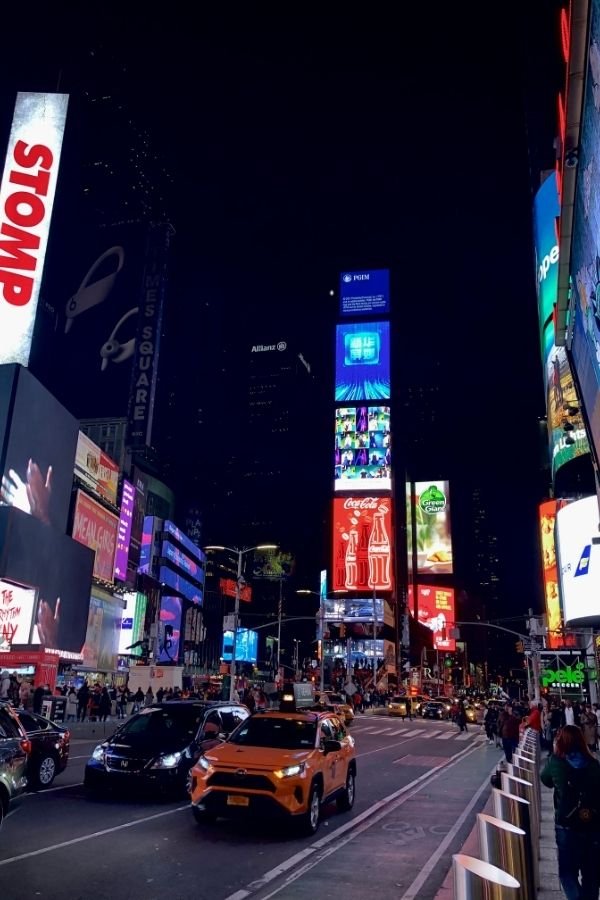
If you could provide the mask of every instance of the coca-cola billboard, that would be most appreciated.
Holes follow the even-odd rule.
[[[363,591],[391,591],[393,586],[392,567],[393,528],[390,497],[358,497],[335,498],[333,502],[333,558],[332,562],[333,576],[333,590]]]

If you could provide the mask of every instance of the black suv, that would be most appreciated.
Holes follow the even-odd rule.
[[[85,768],[84,785],[90,792],[105,786],[121,788],[134,787],[156,787],[168,792],[185,792],[189,769],[204,752],[219,743],[251,714],[244,705],[232,703],[185,700],[164,702],[145,708],[122,725],[112,736],[96,747]]]
[[[27,785],[26,772],[27,761],[31,746],[24,729],[10,706],[0,701],[0,825],[4,816],[8,811],[10,800],[22,792]]]

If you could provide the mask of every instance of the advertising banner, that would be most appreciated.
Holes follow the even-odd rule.
[[[75,462],[75,475],[83,481],[87,487],[99,496],[116,506],[119,474],[119,466],[93,442],[87,435],[80,431],[78,435]]]
[[[120,602],[91,594],[86,637],[82,652],[84,666],[99,672],[115,672],[117,668],[117,659],[120,641],[122,618],[124,611]]]
[[[166,520],[164,524],[164,530],[183,546],[186,551],[196,560],[201,564],[202,571],[204,571],[204,567],[206,560],[206,554],[197,546],[191,541],[189,537],[178,528],[172,521]]]
[[[233,579],[220,578],[219,583],[221,595],[235,598],[236,594],[236,581]],[[252,598],[252,587],[246,584],[241,586],[240,591],[240,600],[246,602],[251,602]]]
[[[336,409],[335,430],[335,453],[334,486],[335,491],[354,491],[391,491],[391,461],[390,406],[363,406]]]
[[[388,269],[379,269],[356,272],[345,272],[340,275],[340,315],[347,316],[386,314],[390,312],[390,273]]]
[[[85,638],[94,555],[90,550],[67,536],[43,524],[35,517],[13,508],[0,506],[0,578],[38,589],[38,600],[34,620],[32,643],[42,643],[49,649],[79,653]]]
[[[279,579],[286,579],[293,574],[295,562],[293,554],[274,549],[276,550],[269,550],[255,551],[253,555],[252,566],[252,571],[253,577],[278,580]]]
[[[140,618],[137,614],[137,609],[138,605],[143,604],[145,614],[145,595],[133,591],[129,591],[124,593],[125,606],[122,613],[121,627],[119,639],[118,652],[123,655],[140,655],[140,648],[130,649],[131,645],[142,639],[143,635],[143,616],[141,620],[142,629],[139,628],[140,622]],[[136,620],[138,624],[137,629],[134,627]]]
[[[561,595],[565,622],[596,627],[600,622],[600,544],[594,543],[593,539],[598,538],[600,517],[596,495],[570,503],[556,513],[556,528],[560,570]]]
[[[341,402],[389,400],[391,388],[390,361],[390,323],[386,321],[382,322],[337,324],[336,329],[335,400]]]
[[[598,62],[600,55],[600,4],[595,0],[591,4],[588,67],[586,75],[580,139],[571,253],[572,293],[571,304],[572,354],[590,430],[590,439],[594,445],[597,461],[600,453],[600,104],[598,100],[600,81]]]
[[[384,622],[385,610],[383,598],[376,598],[375,604],[372,597],[366,596],[361,598],[344,599],[326,598],[324,602],[325,617],[326,621],[339,622],[373,622],[376,614],[378,624],[381,626]]]
[[[144,517],[144,521],[138,570],[139,574],[144,574],[153,575],[155,567],[153,563],[153,559],[155,555],[155,548],[156,532],[160,529],[162,522],[155,517],[149,515]]]
[[[553,477],[561,466],[575,458],[590,452],[590,448],[571,370],[565,348],[553,346],[548,356],[546,373],[548,394],[547,403],[547,417]],[[563,429],[566,424],[568,430]]]
[[[168,541],[162,541],[161,550],[161,557],[169,561],[174,567],[183,571],[186,575],[202,584],[204,583],[205,571],[203,567],[189,557],[173,544]]]
[[[349,497],[333,499],[333,590],[344,590],[359,591],[392,589],[392,563],[393,529],[391,511],[391,498],[371,497]]]
[[[545,367],[549,350],[554,342],[554,330],[552,325],[553,309],[557,298],[558,280],[558,266],[559,252],[557,226],[560,210],[556,173],[554,170],[540,187],[535,195],[533,213],[535,258],[536,264],[536,284],[538,300],[538,312],[542,349],[542,360]]]
[[[21,93],[17,96],[0,190],[0,333],[0,364],[13,363],[28,365],[56,188],[69,95],[54,93]]]
[[[0,491],[2,505],[13,506],[33,516],[45,524],[54,526],[58,531],[65,533],[70,503],[78,428],[78,422],[27,369],[13,365],[5,370],[13,373],[12,388],[14,399],[10,421],[0,426],[7,434],[5,462]]]
[[[407,494],[407,521],[412,523],[412,528],[408,535],[408,543],[409,563],[412,563],[413,531],[416,531],[417,569],[418,573],[449,574],[453,573],[453,559],[450,508],[449,489],[449,481],[438,481],[434,482],[417,482],[413,484],[410,499]]]
[[[546,647],[550,649],[557,649],[563,647],[574,646],[576,641],[574,635],[564,633],[563,620],[560,601],[555,541],[555,524],[558,504],[556,500],[549,500],[539,505],[540,534],[547,626]]]
[[[164,585],[184,597],[191,602],[197,605],[201,605],[203,601],[203,589],[184,578],[182,575],[173,571],[165,566],[161,566],[158,573],[158,580]]]
[[[94,577],[109,582],[113,583],[114,565],[118,525],[118,518],[78,489],[76,499],[73,528],[73,538],[96,552],[93,572]]]
[[[256,663],[257,661],[258,635],[256,631],[240,628],[237,630],[236,647],[236,661]],[[231,662],[233,650],[233,631],[225,631],[223,635],[223,643],[222,660]]]
[[[114,567],[114,580],[127,581],[127,572],[134,505],[135,503],[135,489],[130,482],[125,479],[123,481],[121,505],[117,534],[117,542]]]
[[[169,663],[178,664],[181,636],[182,602],[180,598],[172,596],[162,596],[161,601],[160,614],[160,639],[158,645],[158,652],[157,661],[164,664]]]
[[[9,649],[13,645],[26,645],[30,644],[34,612],[37,606],[37,593],[35,589],[25,587],[0,580],[0,643],[8,643]]]
[[[454,652],[456,648],[456,640],[448,636],[449,629],[454,627],[455,619],[455,593],[453,588],[443,587],[432,585],[417,585],[418,621],[433,632],[433,647],[440,651]],[[414,615],[413,587],[409,585],[408,594],[408,602],[410,614]]]

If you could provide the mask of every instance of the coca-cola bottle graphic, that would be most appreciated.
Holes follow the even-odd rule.
[[[358,580],[357,554],[358,534],[354,522],[349,532],[345,556],[345,589],[356,589]]]
[[[340,539],[338,545],[336,556],[335,573],[335,583],[336,589],[343,589],[345,586],[345,547],[343,539]]]
[[[382,504],[378,508],[376,513],[374,514],[368,549],[369,577],[368,586],[373,589],[375,588],[380,590],[391,589],[391,552],[390,543],[385,524],[385,516],[388,511],[388,507]]]
[[[363,520],[361,524],[357,553],[357,566],[358,586],[360,590],[367,585],[369,576],[368,549],[369,549],[369,523]]]

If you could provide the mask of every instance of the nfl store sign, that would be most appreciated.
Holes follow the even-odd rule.
[[[0,190],[0,364],[13,363],[28,365],[57,180],[68,102],[67,94],[18,93],[13,118]]]

